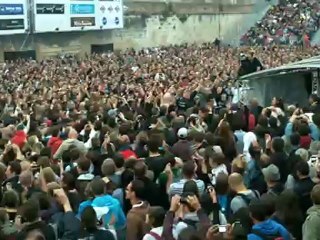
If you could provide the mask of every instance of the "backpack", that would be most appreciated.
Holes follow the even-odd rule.
[[[284,239],[280,234],[279,232],[276,233],[272,235],[266,235],[262,233],[261,232],[256,230],[252,230],[252,233],[257,236],[263,239],[264,240],[284,240]]]
[[[249,196],[245,194],[244,194],[239,193],[235,195],[241,197],[244,202],[245,202],[248,207],[250,203],[253,198],[254,197]],[[257,199],[261,198],[260,197],[259,193],[255,190],[252,190],[252,191]]]

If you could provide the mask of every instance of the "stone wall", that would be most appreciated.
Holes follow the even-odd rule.
[[[115,49],[137,48],[157,46],[172,44],[208,42],[220,37],[224,41],[233,44],[237,43],[241,34],[243,34],[243,27],[250,27],[255,22],[247,22],[246,19],[252,19],[253,14],[252,5],[245,5],[237,6],[237,11],[235,5],[218,10],[215,4],[210,4],[208,0],[195,0],[181,4],[177,3],[172,3],[170,7],[174,12],[174,16],[163,17],[163,13],[167,8],[167,4],[161,2],[153,3],[149,0],[149,3],[134,3],[136,7],[140,12],[133,16],[126,16],[125,24],[125,28],[121,30],[110,30],[83,32],[57,33],[52,33],[29,35],[24,35],[4,36],[0,37],[0,60],[2,60],[4,51],[36,50],[38,59],[50,56],[55,56],[62,52],[84,54],[85,52],[90,53],[91,44],[100,44],[113,43]],[[151,7],[155,15],[147,14]],[[202,4],[198,4],[194,1],[202,1]],[[252,0],[241,0],[247,3]],[[125,6],[129,3],[125,1]]]

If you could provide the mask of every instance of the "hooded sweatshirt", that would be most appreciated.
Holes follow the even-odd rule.
[[[94,199],[91,204],[92,207],[97,211],[98,211],[100,207],[102,211],[106,207],[110,210],[104,215],[105,221],[103,222],[109,223],[113,216],[115,219],[115,224],[114,224],[116,229],[119,229],[125,226],[126,220],[126,218],[119,201],[115,198],[109,195],[105,195],[103,196],[99,196]]]
[[[63,140],[58,137],[51,137],[49,141],[48,142],[47,146],[51,149],[51,154],[54,155],[59,148],[63,141]]]
[[[316,240],[320,240],[319,229],[318,231],[320,224],[320,205],[315,205],[308,209],[307,214],[308,215],[303,225],[302,231],[303,233],[303,240],[310,240],[308,239]]]
[[[252,232],[255,231],[267,236],[276,236],[281,237],[285,240],[291,240],[291,238],[289,232],[280,224],[272,220],[268,219],[268,220],[255,224],[252,228]],[[252,234],[248,234],[248,240],[262,240],[264,239],[255,234],[251,233]]]
[[[2,225],[1,230],[6,237],[12,236],[17,234],[18,232],[18,230],[15,225],[12,224],[8,221],[6,222]]]

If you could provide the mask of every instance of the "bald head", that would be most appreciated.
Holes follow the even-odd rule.
[[[237,173],[233,173],[229,176],[228,183],[229,181],[229,185],[232,190],[236,190],[244,185],[243,182],[243,178],[241,174]]]
[[[31,187],[34,179],[33,176],[32,172],[28,170],[21,172],[20,177],[19,175],[19,180],[22,186],[27,187]]]
[[[105,161],[104,159],[103,165],[102,163],[101,169],[103,176],[110,176],[114,174],[116,169],[115,163],[114,163],[113,159],[106,159]]]

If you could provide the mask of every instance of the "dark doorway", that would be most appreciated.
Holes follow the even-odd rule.
[[[114,48],[114,47],[113,43],[109,43],[111,44],[101,44],[91,45],[91,51],[92,55],[94,53],[102,54],[101,53],[113,52]]]
[[[31,59],[36,60],[36,51],[34,50],[28,50],[26,51],[16,51],[4,52],[4,60],[9,61],[14,61],[20,59]]]
[[[308,94],[308,96],[310,96],[312,92],[312,86],[313,76],[311,71],[310,73],[306,73],[304,74],[305,78],[305,87]]]

